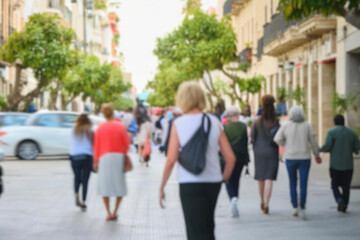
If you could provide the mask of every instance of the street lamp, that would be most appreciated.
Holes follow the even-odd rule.
[[[86,10],[90,10],[94,9],[94,5],[93,0],[83,0],[83,29],[84,27],[83,35],[84,53],[87,54],[87,43],[86,26]],[[77,0],[72,0],[72,3],[77,3]]]

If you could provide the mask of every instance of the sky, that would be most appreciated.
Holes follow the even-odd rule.
[[[138,94],[144,89],[148,81],[152,80],[158,64],[157,57],[152,53],[156,46],[156,39],[165,36],[181,24],[183,18],[182,9],[185,1],[179,0],[114,0],[120,3],[120,7],[117,11],[120,19],[119,25],[120,37],[120,49],[124,56],[123,70],[132,73],[132,83],[136,86]],[[203,8],[207,10],[209,6],[216,6],[217,0],[202,0]]]

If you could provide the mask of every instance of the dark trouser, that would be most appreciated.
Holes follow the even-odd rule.
[[[304,209],[305,208],[307,192],[307,185],[309,172],[311,163],[310,164],[310,159],[306,159],[308,160],[286,160],[286,164],[288,172],[289,177],[290,187],[291,202],[294,208],[298,208],[297,187],[297,170],[299,170],[300,176],[300,207]]]
[[[239,185],[239,183],[241,175],[242,170],[244,166],[244,163],[241,161],[237,160],[234,167],[232,174],[226,184],[227,191],[230,199],[234,197],[238,197]]]
[[[86,199],[87,190],[88,186],[88,182],[92,168],[92,158],[90,155],[89,158],[85,160],[71,160],[71,165],[75,176],[74,177],[74,183],[75,193],[79,192],[80,185],[82,184],[82,191],[83,195],[82,196],[82,200],[85,201]]]
[[[350,186],[353,173],[353,170],[349,170],[341,171],[330,168],[331,184],[334,196],[337,203],[343,202],[345,204],[345,208],[347,206],[349,202],[350,192]],[[340,193],[339,188],[339,187],[342,189],[342,193]]]
[[[219,192],[221,187],[221,183],[184,183],[180,185],[180,195],[185,221],[186,225],[187,237],[188,240],[215,240],[214,230],[215,226],[214,219],[214,213]]]

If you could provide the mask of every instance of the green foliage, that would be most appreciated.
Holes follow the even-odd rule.
[[[194,79],[202,77],[205,71],[220,69],[232,59],[236,51],[236,36],[230,24],[230,18],[223,18],[220,22],[217,20],[215,15],[210,16],[202,11],[196,11],[192,14],[186,16],[181,26],[165,37],[157,40],[157,48],[153,51],[161,61],[168,60],[174,64],[178,64],[180,70],[190,72]]]
[[[279,97],[282,96],[284,96],[284,100],[286,100],[286,89],[284,87],[281,87],[277,88],[277,93]]]
[[[120,35],[119,33],[116,33],[113,38],[113,41],[117,47],[119,45]]]
[[[240,91],[240,92],[247,93],[255,94],[255,93],[259,92],[266,83],[266,80],[264,76],[263,75],[259,75],[252,78],[242,79],[244,78],[239,78],[237,81]]]
[[[111,67],[110,68],[109,74],[110,72],[109,78],[106,82],[105,78],[101,81],[104,81],[101,85],[100,89],[92,96],[91,97],[97,106],[99,106],[103,103],[110,102],[114,102],[120,97],[122,93],[126,92],[131,86],[131,84],[127,83],[124,82],[121,70],[118,68],[116,68],[111,65],[107,65]],[[104,64],[103,67],[108,66]]]
[[[332,107],[335,114],[343,114],[348,111],[351,110],[357,111],[358,110],[358,106],[360,106],[360,92],[356,92],[358,93],[350,93],[345,96],[342,96],[336,93],[333,94],[332,101]]]
[[[125,110],[130,108],[134,106],[134,102],[131,98],[124,96],[121,95],[117,96],[115,101],[113,103],[114,109],[119,110]]]
[[[0,110],[2,110],[2,111],[8,108],[8,104],[5,98],[3,97],[5,96],[0,96]]]
[[[4,46],[0,51],[0,58],[13,64],[17,59],[21,60],[22,68],[32,68],[36,77],[40,77],[42,81],[41,85],[45,86],[50,83],[52,79],[64,77],[69,67],[74,65],[73,50],[70,50],[70,46],[75,38],[74,30],[63,27],[60,23],[60,17],[46,14],[35,14],[29,17],[29,21],[27,22],[23,31],[12,34]]]
[[[156,107],[162,107],[173,106],[175,102],[174,99],[174,98],[169,99],[165,97],[160,94],[156,93],[150,93],[147,99],[147,102],[151,105],[149,106]]]
[[[184,0],[186,1],[185,5],[183,9],[183,13],[187,14],[187,15],[199,10],[200,10],[201,6],[201,0]]]
[[[282,96],[285,98],[282,100],[286,101],[290,101],[294,100],[298,106],[299,105],[303,107],[305,113],[307,113],[307,111],[306,98],[305,100],[306,95],[305,90],[299,86],[298,86],[294,89],[290,89],[286,90],[285,88],[281,87],[282,88],[277,88],[277,92],[278,96]]]
[[[97,10],[106,10],[107,8],[107,0],[93,0],[94,2],[94,8]]]
[[[147,86],[153,89],[157,95],[166,98],[168,103],[174,103],[174,99],[178,86],[184,81],[201,79],[206,72],[208,76],[210,71],[222,69],[229,61],[233,59],[236,51],[236,37],[230,23],[230,18],[224,18],[219,22],[214,15],[210,16],[204,12],[200,11],[196,4],[201,3],[198,1],[190,1],[186,3],[195,6],[193,10],[189,11],[182,23],[182,25],[166,36],[161,39],[157,39],[157,46],[153,53],[159,58],[160,62],[158,68],[158,72],[155,76],[154,80]],[[208,91],[213,95],[218,98],[217,92],[213,87],[212,79]],[[161,102],[160,104],[166,104]]]
[[[329,16],[333,14],[340,15],[345,17],[348,11],[355,10],[355,22],[358,22],[360,18],[359,10],[360,10],[360,0],[280,0],[279,5],[279,9],[282,9],[287,19],[302,19],[303,17],[307,17],[311,16],[315,14],[320,14],[324,16]],[[356,24],[355,24],[358,28],[360,27]],[[351,19],[346,18],[350,21]]]
[[[111,65],[107,64],[102,65],[97,57],[92,55],[82,55],[80,63],[73,69],[67,75],[64,80],[64,87],[71,99],[82,94],[84,99],[88,97],[92,97],[96,95],[98,90],[105,83],[109,80],[112,67]]]

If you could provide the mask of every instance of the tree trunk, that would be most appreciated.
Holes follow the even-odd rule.
[[[358,29],[360,29],[360,11],[356,11],[355,9],[350,10],[350,11],[344,8],[339,11],[341,16],[343,16],[347,21]]]
[[[26,110],[27,108],[33,100],[41,94],[41,89],[42,88],[38,87],[36,88],[30,92],[24,97],[22,97],[21,101],[19,103],[23,101],[25,104],[24,109],[22,110]]]
[[[210,106],[211,112],[215,111],[214,110],[214,106],[211,94],[209,93],[207,94],[205,95],[207,95]]]
[[[50,99],[49,103],[48,108],[52,110],[58,110],[57,106],[56,106],[58,95],[60,90],[60,86],[61,86],[60,80],[58,80],[56,81],[56,85],[55,89],[52,89],[50,93]]]
[[[22,89],[21,78],[22,66],[16,63],[15,68],[16,66],[15,83],[14,88],[12,92],[8,97],[8,110],[15,111],[17,111],[19,107],[19,105],[21,101],[21,93]]]

